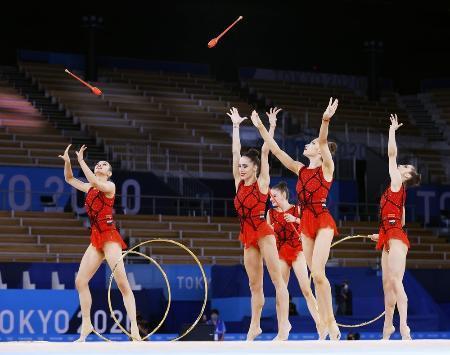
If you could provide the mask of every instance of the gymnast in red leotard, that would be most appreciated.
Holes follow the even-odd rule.
[[[236,194],[234,204],[239,217],[241,227],[239,237],[244,246],[244,264],[249,280],[251,295],[251,321],[246,340],[252,341],[261,333],[260,322],[261,314],[264,303],[263,284],[263,260],[265,262],[276,291],[278,327],[278,334],[274,340],[287,340],[291,327],[288,319],[289,301],[287,287],[282,278],[274,234],[272,227],[268,225],[265,219],[265,212],[270,181],[268,160],[269,150],[265,143],[262,148],[260,161],[258,151],[251,149],[241,156],[241,148],[239,132],[239,125],[248,117],[240,117],[237,108],[232,108],[228,114],[233,124],[232,148],[233,156],[233,174],[235,182]],[[270,135],[274,132],[278,110],[274,108],[268,113],[270,124]],[[252,116],[258,114],[253,110]]]
[[[62,155],[58,156],[65,161],[64,174],[66,182],[78,190],[87,193],[85,205],[91,226],[91,233],[90,244],[82,258],[75,282],[79,295],[82,318],[82,323],[79,341],[85,341],[87,336],[93,331],[90,315],[92,300],[88,283],[100,266],[105,258],[112,269],[121,256],[122,250],[127,247],[120,235],[116,229],[113,218],[113,210],[115,191],[115,184],[108,180],[112,174],[111,165],[105,161],[100,161],[96,165],[93,173],[84,161],[83,154],[87,148],[83,145],[76,153],[80,166],[88,181],[86,184],[73,176],[69,155],[70,144]],[[123,262],[122,260],[118,265],[115,272],[115,278],[118,287],[122,294],[125,307],[131,323],[131,334],[136,341],[140,339],[139,330],[137,325],[135,299],[127,278]]]
[[[267,221],[274,228],[282,273],[284,281],[288,284],[290,276],[291,267],[297,279],[302,293],[306,301],[308,309],[318,329],[319,321],[319,315],[317,309],[317,303],[311,289],[309,277],[305,258],[303,252],[302,245],[299,232],[297,230],[300,223],[300,219],[299,206],[289,204],[289,190],[286,182],[282,181],[271,188],[270,199],[273,207],[267,212]]]
[[[92,245],[99,251],[103,251],[106,242],[117,242],[121,247],[121,249],[126,249],[127,247],[122,238],[116,229],[112,214],[114,203],[114,197],[107,197],[104,192],[94,187],[90,187],[86,196],[85,203],[85,207],[90,221],[91,229],[91,236],[90,240]],[[100,162],[101,164],[106,162]]]
[[[393,323],[393,316],[396,303],[399,312],[400,320],[400,332],[403,339],[407,340],[411,339],[410,330],[407,324],[407,296],[403,286],[403,278],[405,270],[407,253],[410,246],[406,231],[404,230],[405,218],[406,187],[417,186],[421,179],[414,166],[410,165],[397,165],[397,148],[395,136],[395,131],[403,125],[398,123],[397,115],[390,115],[391,124],[389,130],[388,149],[390,185],[384,192],[380,201],[380,222],[379,233],[371,236],[373,240],[377,241],[377,249],[382,251],[382,274],[385,303],[385,320],[383,330],[383,339],[388,340],[395,330]]]
[[[252,122],[259,131],[264,140],[268,144],[271,151],[281,162],[284,166],[293,172],[298,176],[297,191],[301,215],[299,231],[302,237],[302,245],[307,264],[311,272],[315,286],[320,322],[318,326],[319,332],[319,339],[324,339],[329,335],[331,340],[340,340],[340,332],[335,319],[332,304],[331,287],[325,273],[325,266],[328,260],[333,237],[337,234],[336,224],[326,208],[326,199],[333,179],[334,167],[332,155],[336,149],[336,144],[328,141],[328,129],[329,123],[338,106],[338,100],[330,99],[329,104],[323,115],[320,130],[318,137],[305,146],[303,155],[309,159],[309,167],[292,159],[289,155],[282,151],[276,142],[269,134],[260,120],[252,117]]]
[[[315,240],[320,229],[329,228],[333,229],[333,236],[338,235],[337,227],[333,218],[326,207],[327,197],[333,181],[327,181],[324,176],[323,168],[320,166],[313,168],[308,168],[304,166],[299,169],[298,179],[296,187],[298,202],[301,212],[301,218],[299,230],[302,234],[311,239]],[[305,154],[309,150],[311,151],[313,147],[316,143],[314,141],[305,148]]]

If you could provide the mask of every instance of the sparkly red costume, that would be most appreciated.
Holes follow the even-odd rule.
[[[299,218],[298,207],[293,205],[290,209],[284,212],[279,211],[274,208],[269,210],[270,222],[273,226],[277,243],[277,247],[280,259],[283,259],[290,267],[295,260],[296,260],[299,253],[303,250],[299,235],[296,229],[299,225],[293,221],[293,223],[287,222],[284,217],[285,214],[290,214],[297,218]]]
[[[408,239],[407,234],[402,225],[403,212],[406,199],[406,189],[403,184],[398,192],[393,192],[390,186],[384,191],[380,201],[380,220],[379,237],[376,248],[379,250],[384,248],[389,251],[389,239],[398,239],[405,243],[408,248],[410,248],[410,244]]]
[[[322,228],[330,228],[334,230],[334,236],[338,235],[337,227],[333,218],[326,207],[326,201],[332,182],[326,181],[323,175],[322,167],[309,169],[304,165],[299,171],[299,176],[296,188],[301,215],[301,219],[299,231],[307,237],[315,239],[318,231]]]
[[[275,235],[272,227],[267,224],[265,217],[266,203],[268,199],[268,194],[264,194],[260,192],[257,180],[252,185],[246,186],[244,185],[244,181],[241,181],[238,186],[237,194],[234,200],[234,205],[239,217],[241,228],[239,238],[246,249],[252,246],[258,248],[258,240],[263,237],[269,235]]]
[[[114,198],[107,198],[103,192],[91,187],[88,192],[85,201],[85,205],[91,226],[91,244],[99,250],[102,250],[105,243],[110,241],[119,243],[122,249],[126,249],[127,246],[116,229],[112,214],[112,211],[114,203]]]

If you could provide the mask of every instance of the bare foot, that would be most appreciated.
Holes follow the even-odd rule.
[[[388,326],[384,326],[383,331],[383,340],[389,340],[391,336],[395,331],[395,327],[392,325]]]
[[[402,338],[402,340],[412,340],[410,333],[410,328],[406,325],[400,327],[400,331]]]
[[[262,329],[259,327],[250,327],[250,328],[247,334],[247,341],[252,341],[262,333]]]
[[[329,333],[328,328],[325,323],[319,323],[316,327],[319,336],[319,340],[326,340],[327,337]]]
[[[279,329],[277,336],[272,340],[274,341],[284,341],[288,340],[289,334],[292,328],[290,323],[288,321],[287,323],[284,327]]]
[[[341,334],[336,322],[335,320],[328,325],[328,328],[330,340],[336,340],[334,341],[340,340]]]
[[[82,325],[80,333],[80,337],[74,342],[85,342],[90,333],[92,333],[93,329],[93,327],[91,323],[90,322],[88,323],[82,323]]]
[[[141,341],[142,339],[139,332],[139,327],[138,329],[137,323],[131,323],[131,329],[132,341]]]

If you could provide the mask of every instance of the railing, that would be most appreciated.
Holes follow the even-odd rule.
[[[123,195],[117,194],[114,207],[117,214],[145,214],[154,215],[159,214],[181,216],[210,216],[227,217],[236,216],[233,199],[229,198],[221,198],[201,197],[197,198],[174,196],[141,195],[131,194]],[[84,200],[84,194],[76,191],[53,193],[36,191],[0,190],[0,210],[31,211],[72,211],[79,215],[85,215]],[[338,203],[335,211],[331,206],[331,212],[337,211],[336,219],[354,221],[379,221],[379,204],[349,203]],[[408,205],[406,209],[406,221],[416,221],[416,207]]]
[[[184,174],[188,176],[183,176],[183,174],[177,174],[169,173],[164,175],[164,181],[182,196],[194,198],[209,198],[213,196],[213,191],[208,186],[197,179],[187,174]]]
[[[387,126],[385,133],[369,127],[352,127],[345,123],[343,132],[337,132],[335,137],[338,141],[358,143],[372,150],[382,157],[386,157],[387,161]],[[419,149],[422,148],[427,148],[426,143],[415,140],[409,140],[407,144],[397,141],[400,153],[399,156],[399,161],[403,161],[415,166],[422,175],[423,182],[430,182],[431,178],[429,170],[429,164],[426,159],[417,156],[409,152],[411,148]],[[336,176],[339,178],[348,178],[348,176],[356,177],[356,169],[351,174],[343,175],[340,174],[339,163],[339,152],[338,150],[336,162]],[[304,118],[302,135],[306,137],[310,137],[310,134],[304,134],[307,132],[309,123],[309,114],[306,110]],[[297,147],[296,153],[297,161],[300,157],[301,153]],[[448,169],[444,169],[447,177],[448,177]]]
[[[117,214],[158,214],[182,216],[235,216],[235,211],[232,198],[212,198],[208,196],[200,196],[196,198],[185,196],[166,196],[148,195],[126,194],[127,195],[116,194],[114,207]],[[67,211],[72,211],[79,215],[85,215],[84,200],[84,194],[75,190],[71,192],[56,192],[21,190],[0,190],[0,210],[29,211],[56,211],[60,212]]]
[[[343,158],[342,159],[338,156],[334,159],[335,163],[335,178],[342,179],[348,179],[357,180],[357,172],[356,163],[359,157],[355,156]],[[304,161],[303,155],[298,146],[296,146],[294,154],[296,161]]]
[[[425,142],[406,140],[403,141],[408,141],[408,144],[397,141],[397,145],[399,148],[399,160],[407,162],[415,166],[420,172],[425,182],[430,180],[428,163],[426,159],[417,156],[408,151],[412,148],[419,149],[426,148],[429,143]],[[361,130],[353,130],[352,131],[366,134],[365,135],[365,140],[360,142],[373,149],[382,157],[387,157],[387,128],[385,133],[366,127],[362,133]],[[345,125],[345,133],[346,141],[350,142],[350,137],[347,122]]]
[[[213,192],[209,187],[198,180],[198,177],[203,176],[203,155],[200,150],[196,156],[190,155],[173,155],[167,148],[161,153],[156,153],[154,148],[150,145],[142,146],[135,146],[128,144],[125,147],[125,152],[114,152],[114,147],[109,147],[109,155],[112,160],[117,160],[121,162],[121,167],[130,170],[143,170],[156,172],[164,177],[164,182],[168,184],[173,190],[184,196],[201,197],[212,196]],[[199,160],[189,163],[189,167],[179,161],[184,158],[191,160],[197,158]],[[193,176],[192,173],[197,173],[197,176]]]
[[[115,146],[108,146],[108,153],[111,160],[119,160],[122,167],[131,170],[149,170],[168,172],[173,172],[194,173],[200,176],[204,176],[204,153],[200,150],[195,154],[172,154],[169,149],[159,149],[151,146],[152,145],[138,146],[130,144],[125,144],[125,150],[120,152],[116,151]],[[191,147],[188,143],[186,146]],[[219,153],[218,158],[221,158]],[[215,145],[209,145],[212,147]]]
[[[379,222],[379,204],[369,203],[339,203],[337,207],[339,218],[344,221],[368,221]],[[412,205],[405,206],[406,217],[406,221],[416,221],[416,206]]]

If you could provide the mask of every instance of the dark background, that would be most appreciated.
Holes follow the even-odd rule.
[[[217,55],[233,65],[266,67],[286,69],[315,70],[321,72],[366,75],[368,63],[363,44],[367,40],[383,41],[384,47],[380,63],[380,75],[394,79],[395,89],[405,92],[419,90],[420,79],[450,76],[450,2],[424,1],[417,3],[386,0],[299,1],[175,1],[167,0],[163,1],[81,2],[43,2],[21,3],[12,8],[3,11],[0,23],[2,38],[0,62],[10,64],[16,61],[17,48],[49,51],[84,52],[87,46],[86,35],[81,28],[81,16],[91,14],[104,17],[104,28],[99,35],[98,54],[147,59],[188,61],[210,64]],[[205,47],[209,40],[217,35],[240,14],[245,19],[229,32],[213,50]]]

